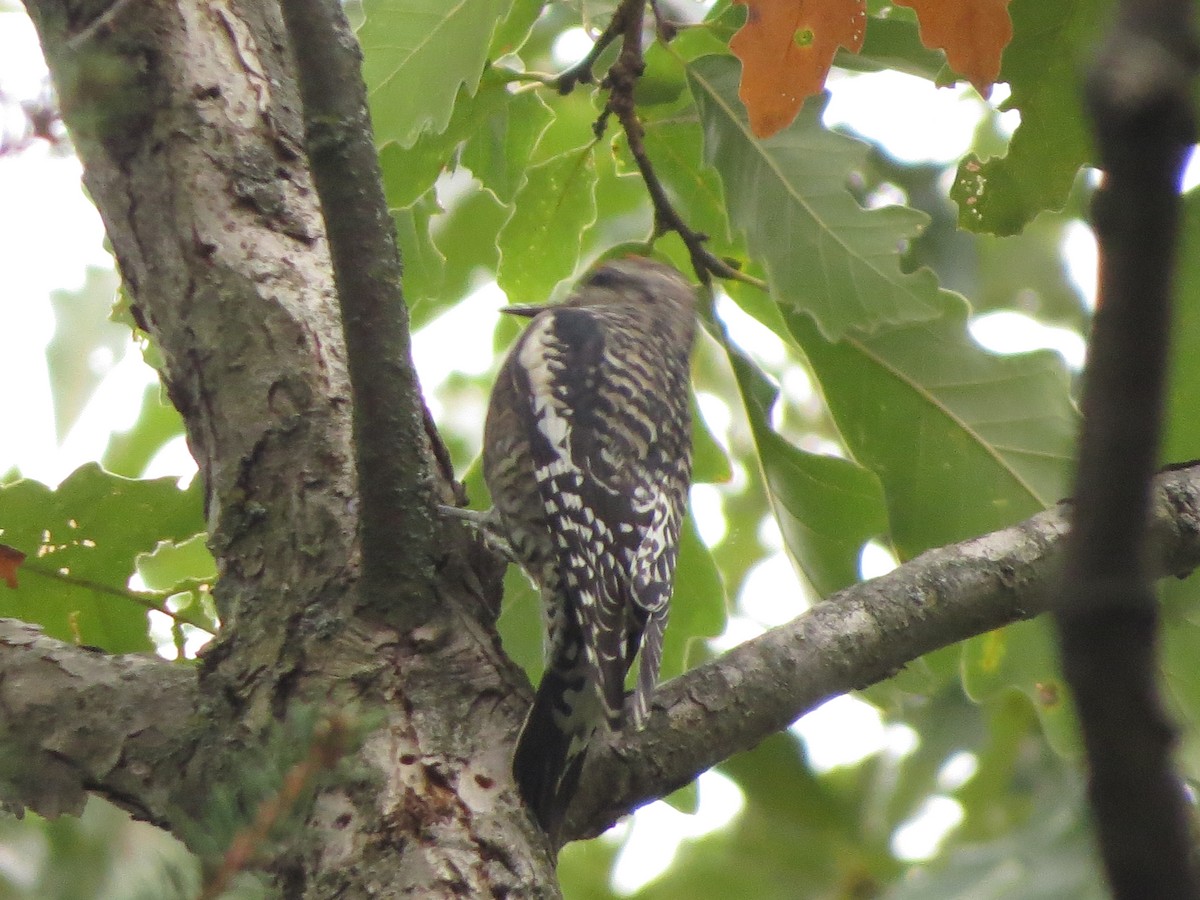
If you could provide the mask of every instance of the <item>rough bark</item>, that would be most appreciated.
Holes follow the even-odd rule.
[[[385,711],[386,721],[368,736],[355,761],[364,778],[330,788],[318,796],[309,825],[320,837],[269,862],[287,897],[439,896],[449,894],[534,896],[556,894],[550,851],[512,791],[506,752],[528,701],[528,682],[499,650],[493,630],[461,610],[483,610],[481,581],[460,562],[470,556],[462,527],[451,523],[435,541],[413,540],[412,563],[437,567],[436,597],[423,598],[441,613],[416,629],[401,630],[384,616],[357,612],[358,528],[347,369],[323,225],[302,146],[298,99],[278,7],[255,2],[37,0],[29,3],[85,172],[85,182],[104,219],[135,314],[162,353],[164,381],[187,426],[188,439],[206,486],[206,512],[220,577],[217,599],[224,629],[197,672],[196,705],[180,766],[188,783],[237,783],[238,749],[257,743],[294,702]],[[147,797],[138,813],[175,828],[204,801],[181,780]],[[83,777],[82,788],[103,787]]]
[[[168,826],[173,794],[178,791],[183,761],[191,756],[189,730],[183,725],[198,706],[199,696],[194,670],[165,664],[152,657],[114,657],[86,648],[72,646],[42,635],[36,627],[10,619],[0,619],[0,782],[4,786],[2,800],[11,809],[32,808],[44,816],[82,813],[87,791],[97,789],[141,819]]]

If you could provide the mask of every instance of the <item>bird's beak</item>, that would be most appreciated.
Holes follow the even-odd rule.
[[[512,305],[500,308],[500,312],[522,317],[531,318],[535,316],[548,307],[542,306],[520,305]]]

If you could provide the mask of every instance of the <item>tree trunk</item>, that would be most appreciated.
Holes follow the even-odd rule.
[[[550,848],[517,801],[509,772],[509,749],[528,701],[528,682],[500,651],[487,611],[498,605],[499,581],[465,566],[473,551],[460,525],[446,525],[437,546],[412,546],[412,562],[433,559],[438,614],[411,631],[356,608],[357,532],[347,366],[322,219],[303,149],[299,104],[285,34],[275,4],[226,2],[37,2],[29,3],[85,173],[85,182],[105,222],[136,319],[163,355],[163,381],[180,412],[206,488],[206,514],[220,577],[217,598],[223,632],[190,680],[171,667],[147,665],[126,677],[131,686],[152,678],[177,719],[162,740],[177,765],[175,782],[138,792],[97,770],[83,780],[142,816],[188,836],[187,820],[203,818],[212,783],[238,785],[238,748],[255,746],[294,703],[385,712],[347,767],[355,775],[319,792],[309,817],[307,833],[267,863],[286,897],[555,896],[557,891]]]

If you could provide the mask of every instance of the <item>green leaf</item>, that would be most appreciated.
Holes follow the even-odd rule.
[[[137,570],[148,589],[164,597],[166,605],[176,616],[176,626],[181,622],[201,628],[211,634],[216,634],[218,627],[215,617],[215,606],[212,600],[212,588],[217,578],[216,564],[207,546],[207,534],[200,534],[182,542],[161,541],[152,552],[138,555],[136,562]],[[176,628],[175,635],[179,657],[184,657],[186,635]]]
[[[1067,218],[1056,214],[1042,214],[1033,221],[1018,235],[1010,237],[979,235],[975,239],[977,273],[971,299],[973,310],[976,315],[995,310],[1016,310],[1034,317],[1040,323],[1068,328],[1085,335],[1088,330],[1088,315],[1077,288],[1068,276],[1061,251]]]
[[[549,124],[553,114],[538,94],[528,91],[513,95],[505,92],[507,102],[493,110],[490,115],[473,121],[461,158],[462,163],[503,202],[512,201],[525,176],[533,152]]]
[[[152,384],[146,388],[143,394],[141,410],[133,427],[128,431],[113,434],[102,456],[101,463],[105,470],[129,478],[139,478],[153,458],[168,442],[184,434],[184,424],[178,412],[164,397],[164,390],[160,384]]]
[[[511,200],[523,176],[534,148],[551,119],[550,110],[535,92],[512,93],[506,80],[496,72],[485,78],[473,96],[461,89],[449,124],[441,132],[424,132],[411,147],[405,148],[394,142],[384,145],[379,152],[387,202],[392,209],[408,207],[429,191],[442,171],[453,166],[461,146],[462,162],[503,201]]]
[[[743,262],[747,259],[744,241],[731,235],[720,178],[713,169],[703,164],[702,130],[698,122],[676,116],[671,109],[664,109],[662,120],[651,114],[646,117],[644,146],[656,172],[675,208],[692,229],[710,236],[705,246],[716,255]],[[618,146],[618,162],[628,171],[636,171],[623,141]],[[686,272],[691,263],[687,253],[681,249],[674,259],[676,265]],[[658,249],[668,250],[670,246],[667,240],[660,240]]]
[[[107,350],[114,364],[130,344],[130,334],[127,328],[111,321],[110,316],[119,280],[114,270],[88,267],[84,284],[78,291],[54,291],[50,297],[56,323],[54,334],[46,349],[46,359],[54,406],[56,431],[60,441],[66,436],[104,377],[105,371],[96,368],[94,352]]]
[[[647,244],[652,228],[652,212],[643,183],[640,178],[622,173],[616,154],[601,151],[593,154],[596,171],[595,195],[596,211],[594,223],[584,232],[580,258],[591,264],[595,259],[624,255],[629,253],[642,254],[647,253]],[[623,141],[621,136],[614,139],[614,146]]]
[[[582,233],[595,221],[596,203],[594,192],[596,174],[591,144],[557,156],[528,170],[527,179],[515,197],[513,213],[499,233],[497,241],[501,256],[496,279],[513,303],[541,302],[548,299],[555,285],[573,273],[579,261]]]
[[[1020,110],[1021,122],[1012,136],[1007,156],[982,161],[972,153],[961,162],[950,196],[959,204],[959,225],[973,231],[1003,235],[1016,234],[1041,210],[1058,209],[1065,204],[1077,171],[1091,156],[1089,131],[1082,103],[1081,79],[1112,0],[1062,0],[1050,4],[1039,0],[1013,0],[1009,9],[1014,25],[1014,39],[1004,52],[999,81],[1010,83],[1012,93],[1003,108]]]
[[[944,315],[938,320],[883,329],[869,338],[850,337],[836,344],[826,341],[807,317],[785,309],[782,316],[792,337],[805,352],[839,430],[854,457],[879,475],[887,500],[892,540],[903,560],[922,551],[993,531],[1050,506],[1067,493],[1077,417],[1069,395],[1067,374],[1058,355],[1046,352],[1012,357],[993,356],[973,344],[966,330],[966,304],[952,294],[942,293]],[[984,690],[976,679],[977,697],[990,696],[1002,687],[1022,689],[1036,701],[1048,737],[1058,750],[1070,752],[1075,729],[1042,623],[1027,623],[967,642],[964,651],[964,680],[988,671],[986,640],[1002,642],[1009,663]],[[744,303],[754,295],[743,291],[735,295]],[[757,317],[770,324],[771,309]]]
[[[150,552],[162,541],[183,541],[204,531],[198,478],[190,491],[179,491],[173,478],[139,482],[107,473],[94,463],[77,469],[54,491],[37,482],[25,480],[0,488],[0,540],[27,554],[17,590],[0,590],[0,614],[38,623],[52,636],[96,646],[112,652],[150,651],[145,609],[129,598],[127,585],[139,554]]]
[[[1162,458],[1165,462],[1177,462],[1200,458],[1200,424],[1195,413],[1197,399],[1200,395],[1200,354],[1194,352],[1200,341],[1200,192],[1193,191],[1185,196],[1181,226],[1182,244],[1179,250],[1176,296],[1171,333],[1171,352]]]
[[[692,781],[661,799],[678,811],[688,815],[695,815],[699,806],[699,796],[698,785],[696,781]]]
[[[917,698],[904,705],[904,716],[891,720],[913,729],[921,737],[918,745],[900,758],[886,752],[867,762],[867,766],[877,771],[878,784],[872,801],[879,808],[877,813],[890,833],[918,813],[925,801],[941,790],[940,779],[946,760],[958,752],[974,752],[986,740],[985,719],[980,707],[966,698],[958,684],[949,684],[932,696]]]
[[[675,46],[669,48],[658,41],[646,48],[644,55],[644,70],[634,89],[634,100],[640,116],[644,119],[653,107],[674,106],[684,96],[687,85],[684,63]]]
[[[1068,777],[1065,784],[1048,783],[1032,797],[1033,808],[1028,818],[1012,831],[993,840],[964,845],[945,858],[911,874],[881,896],[882,900],[957,900],[968,897],[991,898],[1010,897],[1025,900],[1101,900],[1110,896],[1103,879],[1103,868],[1096,855],[1081,786],[1077,777]]]
[[[493,33],[508,5],[498,0],[364,0],[365,22],[357,32],[364,51],[363,76],[367,84],[377,143],[384,144],[393,141],[410,148],[424,131],[441,132],[447,127],[461,85],[472,95],[478,86]]]
[[[403,267],[403,293],[410,312],[410,328],[414,330],[431,320],[444,306],[445,258],[433,242],[431,234],[431,218],[440,212],[435,191],[431,189],[415,203],[407,208],[392,211]]]
[[[883,711],[897,712],[905,708],[905,704],[913,697],[931,697],[952,681],[957,688],[961,683],[961,650],[957,645],[936,650],[909,663],[892,677],[860,690],[857,694]]]
[[[543,621],[540,598],[537,592],[518,566],[511,565],[505,574],[503,604],[497,627],[505,653],[515,662],[524,669],[534,685],[539,682],[544,668],[543,635]]]
[[[1067,685],[1058,666],[1056,641],[1049,620],[1041,619],[1015,623],[966,642],[962,660],[963,686],[968,695],[978,702],[989,701],[1015,688],[1028,697],[1037,712],[1048,741],[1057,752],[1069,758],[1078,758],[1082,752],[1077,721]]]
[[[546,4],[546,0],[511,0],[509,11],[496,28],[489,52],[489,59],[494,60],[505,55],[519,51],[524,44]]]
[[[532,683],[536,685],[544,668],[543,641],[542,637],[543,623],[540,596],[518,566],[510,565],[505,573],[503,591],[503,603],[496,627],[505,653],[527,673]],[[491,505],[490,495],[483,477],[481,459],[477,456],[461,479],[472,509],[485,510]]]
[[[868,145],[825,129],[821,124],[822,98],[810,98],[792,126],[761,142],[753,136],[737,93],[740,69],[733,57],[708,56],[695,61],[688,66],[689,83],[704,127],[705,157],[721,176],[730,220],[765,269],[773,296],[781,306],[811,314],[826,337],[836,340],[851,329],[870,331],[882,326],[932,319],[940,313],[935,276],[926,268],[908,274],[901,269],[901,251],[928,221],[924,214],[898,205],[870,211],[861,207],[844,187],[854,171],[864,165]]]
[[[1160,662],[1163,692],[1168,701],[1169,719],[1182,725],[1182,739],[1174,755],[1182,775],[1194,784],[1200,781],[1200,674],[1196,661],[1200,656],[1200,622],[1196,622],[1197,596],[1200,591],[1200,576],[1194,573],[1183,581],[1168,580],[1160,586],[1162,618]]]
[[[693,517],[689,512],[680,536],[680,548],[660,673],[660,682],[673,678],[687,670],[693,663],[693,654],[700,650],[702,639],[716,637],[725,627],[728,604],[723,581],[709,550],[700,538]]]
[[[206,544],[206,534],[200,534],[181,542],[160,542],[152,552],[139,555],[136,561],[137,570],[147,587],[153,591],[163,592],[178,589],[180,585],[196,583],[214,583],[217,576],[216,564]]]
[[[873,537],[886,533],[887,519],[882,488],[874,474],[849,460],[803,452],[789,443],[770,427],[770,411],[778,394],[751,362],[731,346],[726,346],[730,362],[736,374],[768,490],[768,495],[790,556],[822,597],[858,581],[858,561],[863,545]]]
[[[393,141],[381,146],[379,152],[381,171],[386,200],[391,210],[404,209],[416,202],[430,190],[443,170],[449,167],[459,146],[465,138],[472,123],[476,123],[507,100],[502,85],[483,85],[473,97],[463,91],[454,107],[454,116],[444,130],[437,132],[424,132],[411,147],[404,147]]]
[[[1171,355],[1162,456],[1164,462],[1180,462],[1200,457],[1200,424],[1195,417],[1195,399],[1200,393],[1200,361],[1192,349],[1200,338],[1200,306],[1192,301],[1200,289],[1200,193],[1193,191],[1183,197],[1182,245],[1178,254],[1176,285],[1176,301],[1171,324]],[[1200,780],[1200,669],[1194,663],[1200,652],[1200,625],[1195,621],[1196,599],[1200,594],[1200,576],[1194,574],[1183,581],[1168,581],[1159,585],[1163,611],[1162,663],[1164,691],[1170,702],[1172,718],[1183,724],[1182,742],[1175,759],[1192,781]]]
[[[727,483],[733,476],[731,463],[728,455],[709,429],[704,417],[693,397],[692,406],[693,483]]]
[[[1032,738],[1036,738],[1037,718],[1033,705],[1027,697],[1015,691],[1007,691],[983,706],[981,711],[986,718],[986,732],[983,742],[970,749],[977,759],[977,772],[955,792],[955,798],[963,807],[964,819],[952,836],[955,843],[977,842],[996,837],[1024,824],[1030,803],[1025,794],[1031,779],[1029,770],[1052,769],[1048,779],[1060,780],[1066,769],[1069,777],[1074,774],[1073,764],[1044,751],[1040,754],[1041,760],[1029,753]],[[1024,790],[1018,790],[1013,782],[1019,779]]]
[[[557,874],[563,896],[576,900],[612,900],[614,895],[609,886],[618,848],[612,841],[603,840],[573,841],[561,849],[557,864]]]
[[[583,28],[597,31],[606,26],[618,7],[618,0],[577,0],[581,11]]]
[[[972,341],[966,328],[966,303],[945,291],[939,296],[943,315],[937,320],[882,329],[870,338],[850,337],[836,344],[825,340],[806,316],[783,310],[789,331],[808,358],[842,438],[856,460],[874,471],[883,483],[895,547],[904,560],[924,550],[983,534],[1013,523],[1055,503],[1067,493],[1077,418],[1068,390],[1068,377],[1060,357],[1048,351],[1007,357],[987,353]],[[747,291],[738,295],[740,303],[752,297]]]
[[[509,209],[499,204],[490,191],[474,184],[471,189],[450,206],[432,225],[435,245],[445,258],[441,297],[437,302],[437,310],[443,308],[464,297],[478,285],[479,270],[493,272],[498,263],[496,236],[510,213]]]
[[[888,832],[861,823],[860,816],[870,797],[864,793],[860,769],[818,778],[809,767],[797,739],[787,731],[770,737],[753,750],[720,763],[719,772],[735,781],[746,799],[743,811],[726,827],[682,844],[675,864],[636,896],[650,900],[686,897],[729,897],[771,900],[872,896],[879,885],[896,875],[899,867],[887,851]]]
[[[892,70],[906,73],[934,81],[945,65],[945,57],[941,51],[929,49],[921,41],[917,24],[913,19],[896,17],[895,12],[910,12],[904,8],[894,8],[888,18],[868,17],[863,46],[857,54],[839,48],[834,62],[839,68],[851,71],[872,72]]]

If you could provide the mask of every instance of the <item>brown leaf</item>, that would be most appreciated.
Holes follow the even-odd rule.
[[[4,544],[0,544],[0,578],[10,589],[17,589],[18,585],[17,576],[17,569],[27,556],[22,552]]]
[[[752,130],[760,138],[770,136],[790,124],[806,99],[822,89],[836,50],[840,46],[856,52],[861,48],[866,26],[865,0],[733,0],[748,7],[747,21],[730,42],[731,51],[742,61],[743,69],[739,95],[747,110]]]
[[[1009,0],[896,0],[897,4],[914,9],[918,16],[922,43],[929,48],[943,50],[951,68],[968,79],[984,98],[988,97],[1000,71],[1002,53],[1012,38],[1013,30],[1008,11]]]

